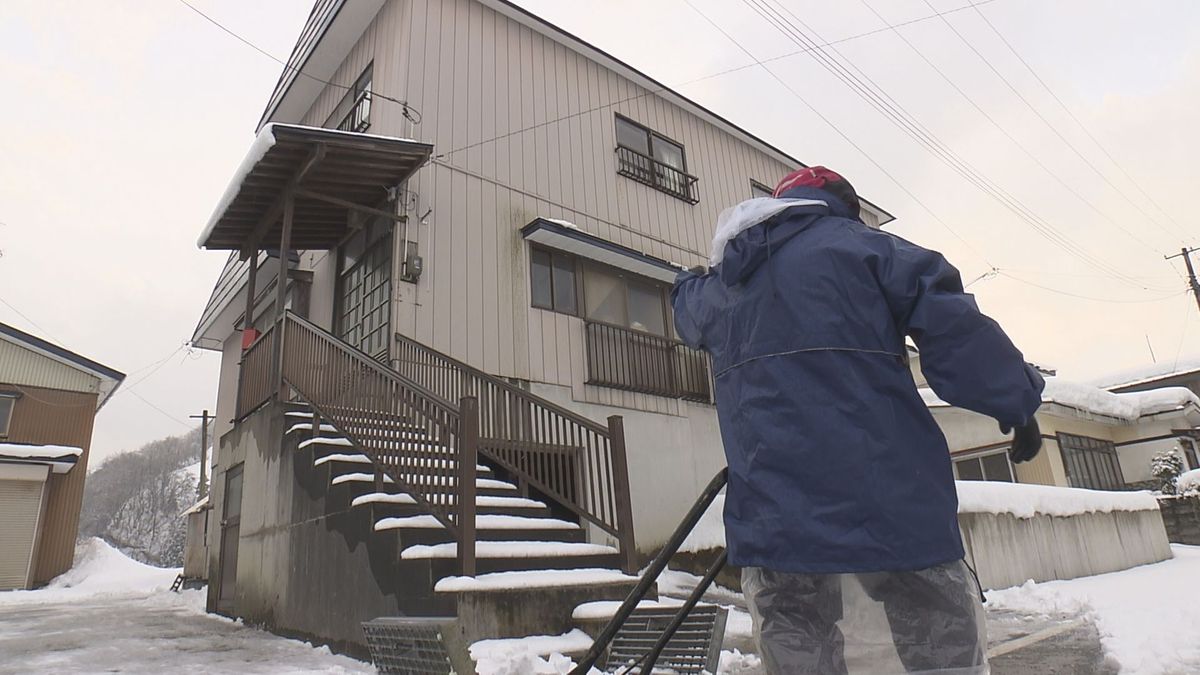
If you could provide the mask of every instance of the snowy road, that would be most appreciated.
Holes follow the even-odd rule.
[[[288,640],[223,618],[203,614],[202,591],[173,594],[168,591],[147,597],[101,597],[69,603],[0,605],[0,674],[113,672],[132,673],[374,673],[372,666],[293,640]]]

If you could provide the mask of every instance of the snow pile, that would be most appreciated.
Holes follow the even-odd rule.
[[[1193,469],[1179,475],[1176,482],[1177,494],[1184,496],[1188,496],[1200,494],[1200,469]]]
[[[580,630],[576,629],[562,635],[552,636],[532,636],[521,638],[483,640],[470,645],[470,657],[476,661],[477,675],[556,675],[568,673],[574,666],[574,662],[562,653],[584,653],[592,646],[592,638]]]
[[[720,659],[718,671],[719,675],[757,675],[764,672],[761,658],[753,654],[744,654],[735,649],[731,651],[723,650],[720,655]]]
[[[719,494],[710,505],[691,532],[681,545],[678,551],[684,553],[693,553],[702,551],[723,549],[726,545],[723,517],[725,498],[725,494]]]
[[[1158,502],[1150,492],[1126,492],[1104,491],[1041,485],[985,481],[956,481],[959,504],[958,513],[977,513],[1010,514],[1018,518],[1031,518],[1035,515],[1047,515],[1064,517],[1097,512],[1158,510]]]
[[[16,458],[55,458],[71,456],[78,457],[82,454],[82,449],[77,447],[58,445],[39,445],[8,443],[0,443],[0,455]]]
[[[0,593],[0,606],[11,604],[61,602],[74,602],[81,599],[103,596],[144,596],[169,589],[177,575],[181,572],[181,568],[158,568],[135,561],[99,538],[90,538],[77,545],[74,566],[70,570],[54,579],[43,589]]]
[[[1035,613],[1087,613],[1097,626],[1105,652],[1121,665],[1121,672],[1126,675],[1155,675],[1169,673],[1200,672],[1200,642],[1196,638],[1196,626],[1200,625],[1200,606],[1194,593],[1184,590],[1195,587],[1195,580],[1200,577],[1200,547],[1173,545],[1174,559],[1117,572],[1065,581],[1055,581],[1036,584],[1031,581],[1018,587],[988,592],[988,607]]]

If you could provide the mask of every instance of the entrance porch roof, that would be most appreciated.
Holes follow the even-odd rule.
[[[211,250],[237,250],[246,258],[254,251],[278,246],[285,200],[289,193],[295,203],[289,249],[333,249],[357,222],[348,211],[372,212],[386,200],[388,190],[401,184],[426,163],[434,146],[412,140],[288,124],[272,123],[263,127],[241,163],[198,240],[198,246]]]

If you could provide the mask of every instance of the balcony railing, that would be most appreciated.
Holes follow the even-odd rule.
[[[636,392],[703,402],[711,402],[711,386],[709,358],[705,353],[691,349],[678,341],[604,323],[586,322],[586,342],[588,373],[588,383]]]
[[[699,202],[696,186],[698,178],[648,156],[626,147],[618,146],[616,150],[618,173],[692,204]]]
[[[372,93],[369,89],[358,94],[348,110],[336,127],[338,131],[365,132],[370,126],[370,116]]]

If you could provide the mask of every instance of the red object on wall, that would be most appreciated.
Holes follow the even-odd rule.
[[[253,328],[247,328],[242,330],[242,350],[244,351],[250,347],[259,336],[260,332]]]

